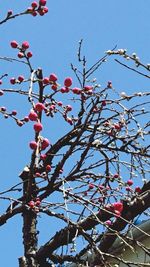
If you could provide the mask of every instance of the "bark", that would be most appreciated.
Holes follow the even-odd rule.
[[[39,266],[36,260],[35,259],[36,252],[37,250],[37,246],[38,242],[37,241],[37,237],[38,233],[36,228],[37,224],[37,214],[33,211],[29,210],[25,210],[23,216],[23,237],[24,251],[24,255],[26,259],[26,267],[37,267]]]
[[[38,236],[37,225],[37,213],[35,209],[34,208],[32,209],[27,206],[28,202],[36,197],[35,193],[36,191],[36,184],[31,172],[27,172],[26,175],[23,185],[23,193],[25,201],[24,202],[24,208],[22,213],[23,219],[23,230],[22,228],[23,235],[24,255],[24,257],[20,258],[19,261],[19,267],[39,267],[39,265],[36,260],[35,257],[37,249],[38,241],[37,234]]]

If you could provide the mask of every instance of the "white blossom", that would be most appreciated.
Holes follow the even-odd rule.
[[[126,98],[127,96],[128,95],[124,92],[121,92],[120,95],[122,98]]]
[[[102,143],[99,139],[96,139],[91,143],[97,147]]]
[[[112,50],[108,50],[105,52],[108,56],[109,55],[113,54],[113,51]]]
[[[132,53],[132,55],[135,59],[137,57],[136,53]]]
[[[118,49],[119,56],[120,55],[124,55],[126,51],[125,49]]]

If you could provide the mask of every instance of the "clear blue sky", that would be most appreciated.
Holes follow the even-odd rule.
[[[32,60],[34,68],[42,67],[46,76],[53,72],[57,73],[61,83],[65,76],[71,75],[70,62],[76,64],[76,54],[79,40],[83,37],[84,43],[83,53],[87,56],[89,64],[93,63],[103,55],[105,51],[112,48],[116,45],[119,48],[126,48],[130,53],[136,52],[141,59],[146,63],[150,63],[150,55],[149,51],[150,45],[150,30],[149,26],[150,8],[150,4],[149,0],[140,1],[134,0],[119,1],[105,0],[75,0],[47,0],[49,9],[49,13],[43,17],[39,17],[25,16],[8,22],[0,27],[0,56],[15,56],[15,51],[11,49],[9,44],[11,40],[16,40],[20,42],[28,40],[34,55]],[[31,138],[32,133],[28,126],[19,129],[11,120],[7,121],[0,118],[1,123],[0,142],[0,160],[1,166],[0,184],[1,190],[18,182],[17,175],[29,161],[30,153],[28,149],[28,143]],[[114,87],[119,91],[125,91],[131,93],[137,91],[145,91],[149,90],[149,81],[126,70],[116,63],[110,58],[108,62],[95,74],[100,84],[104,86],[108,80],[112,80]],[[17,217],[0,228],[0,252],[1,266],[5,267],[9,266],[13,267],[17,267],[17,258],[22,255],[21,236],[21,222],[22,218]],[[29,6],[32,1],[6,0],[1,2],[0,11],[0,18],[2,18],[9,8],[15,11],[22,11],[25,7]],[[0,101],[0,106],[6,105],[13,109],[18,109],[24,116],[28,109],[23,99],[12,97],[8,99],[5,95]],[[20,65],[17,65],[0,61],[0,74],[8,72],[11,77],[26,73],[25,69],[20,70]],[[46,225],[42,229],[45,241],[47,232],[45,231]],[[57,136],[59,129],[59,125],[56,125],[54,131]],[[49,224],[49,231],[55,230]]]

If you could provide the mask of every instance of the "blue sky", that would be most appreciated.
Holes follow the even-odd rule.
[[[66,76],[71,75],[70,62],[77,64],[76,54],[78,46],[78,42],[81,38],[84,40],[83,51],[87,58],[89,65],[93,63],[104,55],[105,51],[112,48],[117,44],[117,48],[126,48],[129,53],[137,52],[137,54],[144,63],[150,63],[150,57],[149,49],[150,45],[150,27],[149,29],[150,4],[149,0],[140,1],[134,0],[119,1],[105,0],[78,0],[74,1],[70,0],[48,0],[49,13],[43,17],[24,16],[8,22],[0,27],[0,56],[10,56],[15,57],[16,51],[12,50],[9,44],[11,40],[16,40],[20,42],[28,40],[34,55],[32,60],[34,68],[41,67],[44,69],[44,77],[53,72],[57,73],[61,83]],[[5,189],[18,181],[17,176],[18,174],[29,160],[30,154],[28,147],[31,132],[28,125],[25,130],[14,125],[11,120],[6,120],[0,118],[1,122],[0,145],[1,171],[1,176],[0,180],[1,188]],[[149,81],[127,70],[115,63],[113,57],[94,74],[102,86],[106,84],[108,80],[112,80],[114,86],[119,92],[124,91],[131,93],[138,91],[149,91]],[[22,218],[16,218],[0,228],[0,237],[1,265],[5,267],[9,266],[13,267],[17,267],[17,258],[22,255],[21,238],[21,222]],[[15,13],[22,10],[30,5],[31,1],[6,0],[1,3],[0,10],[0,19],[2,19],[7,10],[12,9]],[[24,99],[4,96],[0,101],[0,106],[5,105],[13,109],[18,109],[22,114],[28,112],[28,105],[25,104]],[[0,67],[1,73],[10,73],[9,77],[26,73],[26,69],[22,66],[0,61]],[[58,123],[53,130],[57,135],[60,129]],[[43,233],[46,237],[47,232],[42,228]]]

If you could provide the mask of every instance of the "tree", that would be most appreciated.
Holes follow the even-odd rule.
[[[24,218],[22,227],[23,237],[24,255],[19,260],[19,267],[43,267],[70,262],[85,264],[82,256],[91,251],[96,255],[88,265],[94,266],[98,264],[102,266],[111,266],[111,260],[115,257],[118,262],[125,262],[128,267],[132,264],[124,261],[123,257],[118,258],[109,251],[117,237],[127,244],[130,238],[126,235],[131,227],[137,228],[135,218],[139,215],[149,216],[148,210],[150,201],[150,184],[148,180],[149,168],[149,146],[148,141],[149,133],[149,92],[137,92],[131,95],[123,92],[119,95],[115,90],[110,80],[105,87],[101,87],[93,77],[96,70],[112,55],[117,55],[129,60],[149,73],[150,66],[143,64],[135,54],[128,55],[126,50],[113,48],[112,50],[108,50],[104,56],[91,66],[87,67],[86,57],[82,55],[82,39],[79,43],[78,56],[79,67],[70,65],[78,82],[77,87],[73,87],[73,77],[65,77],[62,86],[56,74],[52,73],[48,77],[44,77],[44,72],[42,68],[33,69],[31,62],[32,53],[29,44],[26,40],[21,44],[14,40],[9,44],[16,50],[18,59],[3,57],[5,61],[12,61],[17,64],[22,63],[28,66],[28,78],[25,79],[23,75],[10,79],[12,88],[3,88],[3,79],[8,79],[6,74],[1,73],[1,84],[2,88],[0,92],[1,98],[5,94],[19,94],[20,97],[25,96],[29,103],[28,116],[20,117],[16,110],[10,111],[2,106],[0,110],[1,114],[5,119],[9,118],[20,127],[26,127],[27,122],[33,130],[34,137],[29,144],[31,151],[31,158],[18,177],[22,180],[5,191],[0,192],[0,200],[9,200],[10,204],[0,217],[0,225],[7,227],[7,222],[19,214]],[[58,231],[50,234],[45,244],[38,246],[38,238],[40,234],[37,225],[38,219],[44,215],[48,216],[50,222],[53,217],[58,220]],[[44,16],[48,11],[45,0],[31,2],[31,7],[19,14],[13,14],[11,10],[0,24],[6,23],[12,19],[22,15]],[[44,135],[44,130],[52,127],[57,117],[62,121],[65,129],[65,134],[60,134],[58,140],[51,144],[49,137]],[[117,60],[121,64],[148,78],[148,75]],[[137,186],[135,180],[137,175],[141,185]],[[141,266],[148,266],[142,262],[134,265]],[[139,243],[143,249],[148,254],[148,249]],[[135,240],[130,240],[129,246],[133,246]],[[81,236],[84,241],[84,247],[81,243]],[[20,195],[16,199],[16,192]]]

